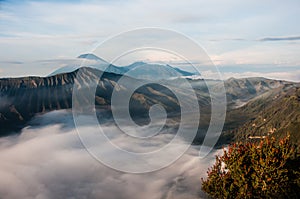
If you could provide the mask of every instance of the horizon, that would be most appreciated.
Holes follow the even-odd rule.
[[[234,76],[225,76],[227,77],[222,76],[223,79],[221,79],[213,78],[216,76],[212,75],[206,75],[206,78],[201,75],[195,75],[197,74],[193,75],[192,76],[201,77],[206,80],[223,80],[223,81],[231,79],[236,79],[255,78],[263,78],[267,79],[280,80],[292,82],[296,83],[300,82],[300,78],[298,81],[292,80],[288,80],[284,79],[261,76],[254,76],[256,75],[250,76],[246,76],[248,75],[236,77]],[[145,61],[147,60],[138,60],[125,65],[118,65],[110,64],[108,65],[113,65],[120,68],[129,66],[139,62],[152,65],[152,64],[156,64],[164,66],[170,65],[173,68],[178,68],[184,71],[190,72],[188,71],[190,70],[185,70],[185,68],[183,68],[177,65],[172,65],[172,63],[157,62],[149,63]],[[0,79],[11,78],[33,77],[48,77],[58,75],[63,73],[56,73],[56,72],[65,67],[67,68],[69,66],[63,66],[63,67],[55,69],[55,70],[46,75],[40,75],[18,76],[13,76],[1,77],[0,75]],[[80,58],[80,56],[86,55],[90,55],[95,56],[96,60],[98,58],[102,61],[106,62],[107,61],[98,56],[93,54],[94,53],[83,53],[76,57],[77,58],[72,61],[78,61],[79,58],[81,60],[77,63],[80,63],[85,62],[93,59],[84,58]],[[78,66],[78,68],[70,71],[68,72],[62,72],[64,73],[68,73],[73,72],[79,68],[83,67],[90,68],[94,68],[93,66],[87,65],[85,66]],[[186,78],[190,78],[191,76],[186,76]],[[95,68],[99,71],[100,69]],[[55,73],[57,74],[52,74]]]

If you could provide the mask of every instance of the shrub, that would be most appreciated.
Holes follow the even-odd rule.
[[[223,149],[223,156],[216,156],[216,161],[212,168],[208,170],[208,176],[206,180],[202,179],[202,189],[209,195],[214,198],[296,198],[300,197],[300,158],[296,147],[290,143],[290,137],[289,135],[277,142],[274,137],[262,140],[259,144],[251,143],[241,143],[230,145],[227,150]]]

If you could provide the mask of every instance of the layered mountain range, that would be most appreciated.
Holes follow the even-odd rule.
[[[107,72],[112,73],[123,75],[125,74],[130,77],[141,79],[146,79],[150,80],[155,79],[166,79],[175,78],[181,76],[185,77],[186,76],[200,75],[201,74],[185,71],[175,67],[173,67],[167,64],[155,63],[148,63],[141,61],[135,62],[129,65],[121,66],[117,66],[108,62],[101,58],[93,54],[82,54],[76,58],[81,62],[77,65],[68,65],[58,69],[51,73],[49,76],[51,76],[63,73],[72,72],[77,69],[81,67],[87,67],[96,69]]]
[[[54,74],[46,77],[0,78],[0,135],[6,135],[19,130],[36,114],[42,114],[53,110],[68,109],[72,108],[72,94],[74,86],[85,88],[88,87],[88,79],[93,75],[101,77],[98,82],[95,97],[95,105],[98,110],[107,110],[110,115],[111,97],[113,91],[130,89],[129,85],[135,84],[142,81],[145,86],[141,87],[132,94],[130,102],[130,113],[133,118],[148,117],[149,108],[155,104],[160,104],[166,109],[169,116],[175,116],[180,114],[180,106],[178,100],[171,90],[158,84],[147,83],[147,78],[135,78],[110,71],[104,72],[98,69],[89,67],[80,68],[81,75],[77,76],[79,69],[73,71]],[[291,82],[261,78],[252,78],[236,79],[232,78],[224,81],[227,94],[227,100],[228,104],[226,120],[223,133],[218,144],[226,143],[237,140],[261,139],[267,135],[273,134],[280,137],[283,133],[290,132],[297,142],[300,142],[299,134],[300,124],[300,84]],[[221,82],[218,80],[206,80],[200,79],[196,80],[188,79],[189,82],[195,90],[201,109],[202,120],[200,122],[201,128],[206,128],[209,123],[210,98],[206,84],[210,84],[216,93],[221,87]],[[190,96],[185,93],[185,88],[180,85],[179,79],[173,88],[184,95],[188,104]],[[126,79],[127,84],[121,84],[118,82],[121,77]],[[155,66],[158,72],[166,67],[159,66]],[[134,69],[137,66],[128,66],[126,70]],[[144,69],[138,72],[150,70],[146,64]],[[163,81],[168,82],[176,81],[173,79]],[[190,75],[182,70],[181,74]]]
[[[74,87],[79,88],[82,90],[90,89],[90,79],[99,77],[95,94],[95,105],[98,110],[107,110],[108,117],[111,113],[111,100],[112,92],[118,92],[130,90],[132,86],[139,84],[144,85],[138,88],[132,95],[130,101],[130,111],[132,117],[136,119],[140,118],[146,118],[145,121],[149,120],[149,110],[152,105],[159,104],[166,109],[168,114],[176,115],[180,113],[180,109],[178,101],[175,95],[167,88],[151,81],[133,78],[128,76],[109,72],[104,72],[95,68],[83,67],[72,72],[62,73],[46,77],[0,78],[0,98],[1,102],[0,111],[0,132],[3,136],[12,130],[17,130],[23,127],[34,115],[48,112],[53,110],[68,109],[72,108],[72,94]],[[180,82],[184,81],[181,77],[176,80],[162,80],[169,81],[170,85],[184,96],[186,103],[189,103],[190,97],[186,92],[184,88],[177,88],[177,84],[181,84]],[[208,106],[209,100],[207,96],[203,97],[204,96],[198,95],[201,107]],[[120,84],[118,82],[121,77],[126,83]],[[85,96],[82,96],[80,100],[86,102]]]

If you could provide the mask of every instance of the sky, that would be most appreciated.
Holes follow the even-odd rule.
[[[257,0],[240,1],[236,0],[216,0],[206,1],[198,0],[182,1],[176,0],[168,1],[129,0],[125,1],[117,0],[88,1],[82,0],[70,1],[66,0],[58,1],[45,0],[41,1],[31,1],[1,0],[0,8],[0,77],[11,77],[29,75],[39,75],[44,76],[49,74],[56,69],[69,64],[73,64],[76,57],[83,53],[91,52],[98,44],[119,33],[138,28],[153,27],[174,30],[191,38],[202,47],[221,72],[224,78],[235,77],[262,76],[272,78],[300,81],[300,31],[299,22],[300,4],[299,0],[275,1],[267,0],[263,1]],[[208,70],[202,72],[214,76],[213,72]]]

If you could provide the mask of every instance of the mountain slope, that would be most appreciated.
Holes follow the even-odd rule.
[[[257,141],[264,138],[264,136],[272,135],[279,138],[287,134],[285,133],[290,133],[292,138],[291,140],[300,145],[300,84],[286,84],[263,95],[250,101],[250,102],[243,107],[233,111],[237,115],[243,115],[247,118],[245,123],[237,126],[235,129],[230,130],[226,132],[227,136],[231,134],[233,140],[240,141],[250,140]]]
[[[95,60],[99,62],[108,63],[108,62],[101,58],[93,54],[89,53],[85,54],[82,54],[77,57],[77,58],[82,59],[84,59]]]
[[[138,89],[131,97],[131,106],[134,117],[143,116],[148,117],[148,112],[151,105],[158,103],[162,105],[166,109],[168,113],[181,111],[176,97],[167,89],[157,84],[148,84],[142,80],[139,80],[124,76],[126,79],[127,85],[121,85],[117,82],[120,79],[121,75],[99,71],[99,70],[91,68],[82,68],[81,71],[80,76],[77,75],[78,70],[73,72],[60,74],[49,77],[34,77],[12,78],[6,78],[0,79],[0,97],[1,101],[0,112],[0,122],[2,134],[12,127],[17,129],[24,124],[37,113],[42,113],[53,110],[67,109],[72,107],[72,93],[74,85],[83,89],[88,89],[89,87],[88,82],[92,74],[96,77],[102,76],[100,80],[99,80],[95,95],[95,105],[101,109],[109,109],[111,101],[112,92],[115,88],[115,92],[120,92],[120,88],[124,90],[129,89],[129,86],[139,83],[146,83],[146,85]],[[201,104],[204,106],[209,100],[204,100]],[[186,95],[187,102],[190,96]],[[182,94],[185,95],[183,89]],[[76,80],[75,79],[76,75],[78,76]]]
[[[93,68],[104,71],[112,73],[120,74],[124,74],[127,70],[126,69],[122,67],[118,67],[108,63],[108,62],[101,58],[100,58],[93,54],[83,54],[79,56],[78,56],[76,61],[79,62],[76,64],[68,65],[60,68],[54,71],[50,74],[47,76],[53,76],[59,74],[73,72],[78,69],[82,67],[88,67]]]
[[[158,84],[149,83],[147,80],[136,79],[126,76],[122,77],[126,79],[126,85],[121,85],[118,81],[123,75],[105,72],[92,68],[81,68],[81,74],[75,82],[79,70],[47,77],[0,78],[0,135],[4,135],[12,130],[17,130],[23,127],[35,114],[39,114],[54,110],[64,109],[68,109],[72,108],[72,94],[74,85],[78,88],[85,89],[89,88],[88,82],[92,74],[95,78],[101,76],[95,94],[95,103],[97,110],[106,110],[108,115],[111,115],[111,99],[112,91],[119,92],[123,90],[129,90],[131,86],[141,83],[146,85],[137,89],[130,98],[130,112],[133,119],[146,118],[144,122],[149,122],[149,108],[155,104],[160,104],[167,110],[168,116],[174,116],[180,114],[180,108],[179,103],[175,95],[169,90]],[[263,136],[271,132],[277,136],[281,136],[283,132],[290,131],[296,140],[300,140],[298,131],[300,118],[299,109],[299,90],[300,84],[277,80],[273,80],[262,78],[246,78],[242,79],[229,79],[224,82],[227,92],[228,108],[224,128],[224,132],[221,137],[219,143],[227,143],[236,140],[242,140],[249,139],[249,136]],[[216,80],[188,80],[195,90],[198,100],[201,112],[199,131],[204,133],[210,123],[210,97],[206,84],[211,85],[213,90],[217,93],[220,88],[220,81]],[[184,96],[186,104],[189,104],[190,97],[185,91],[186,89],[179,79],[164,80],[163,82],[174,86],[174,88]],[[196,120],[191,116],[191,121]],[[199,136],[204,136],[200,133]]]
[[[84,67],[88,67],[111,73],[121,74],[122,75],[130,71],[131,72],[125,75],[135,78],[153,80],[153,79],[157,80],[162,79],[174,78],[182,76],[191,76],[195,74],[185,71],[175,67],[173,67],[167,64],[166,65],[160,64],[151,64],[143,62],[135,62],[127,66],[116,66],[93,54],[83,54],[79,56],[78,55],[77,60],[78,64],[74,65],[68,65],[58,69],[52,72],[49,76],[65,73],[72,72],[83,66]]]
[[[242,79],[231,78],[223,82],[226,90],[227,96],[227,100],[231,106],[235,106],[235,108],[242,106],[248,102],[252,99],[256,97],[264,94],[275,89],[282,87],[284,85],[288,85],[292,83],[290,82],[280,80],[276,80],[259,77],[253,77],[249,78],[240,78]],[[216,85],[215,89],[218,89],[219,85]]]
[[[175,67],[173,67],[167,64],[168,65],[156,64],[151,64],[143,62],[136,62],[132,64],[124,67],[124,68],[131,73],[127,74],[132,77],[134,77],[142,79],[166,79],[175,78],[183,76],[190,76],[194,75],[194,73],[188,72]]]

